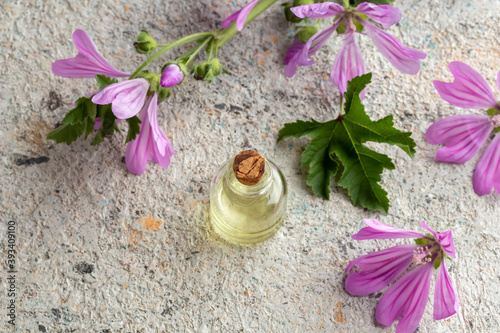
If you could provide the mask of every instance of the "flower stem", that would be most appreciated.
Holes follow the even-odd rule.
[[[236,29],[236,25],[234,21],[227,29],[220,29],[215,32],[215,36],[218,40],[217,47],[219,48],[235,35],[238,31]],[[247,17],[245,24],[246,25],[267,9],[278,0],[260,0],[255,6],[252,10]]]
[[[345,10],[346,9],[348,9],[350,7],[349,0],[343,0]]]
[[[211,37],[207,37],[201,42],[199,44],[196,48],[191,54],[186,62],[186,65],[189,69],[190,64],[193,60],[193,59],[205,45],[213,39],[212,35]]]
[[[178,40],[170,44],[164,44],[160,46],[166,45],[162,49],[154,54],[143,63],[128,79],[133,79],[141,70],[158,57],[170,49],[176,46],[189,43],[200,39],[204,37],[213,36],[213,33],[202,32],[204,33],[197,33],[189,35]]]
[[[339,112],[339,116],[341,116],[345,114],[344,109],[344,102],[343,95],[344,94],[340,93],[340,103]]]
[[[188,62],[200,51],[202,47],[208,43],[213,37],[218,39],[216,50],[224,44],[237,33],[236,26],[234,22],[228,29],[221,29],[211,32],[196,33],[182,38],[170,44],[159,44],[162,49],[154,54],[143,63],[128,79],[132,79],[144,68],[154,60],[170,49],[176,46],[189,43],[204,38],[199,45],[200,45],[190,57]],[[248,15],[245,24],[250,22],[276,2],[278,0],[260,0]]]

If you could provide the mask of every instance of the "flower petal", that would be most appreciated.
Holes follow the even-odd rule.
[[[296,64],[300,66],[309,66],[315,63],[313,60],[308,60],[308,58],[317,52],[327,41],[336,30],[341,21],[339,20],[329,27],[319,32],[314,35],[307,41],[296,59]]]
[[[459,61],[454,61],[449,64],[450,71],[455,78],[452,83],[448,83],[440,81],[432,81],[435,87],[442,99],[453,105],[464,108],[491,108],[497,106],[497,102],[491,89],[483,77],[469,65]]]
[[[160,128],[162,139],[166,141],[165,150],[161,151],[159,150],[158,145],[154,144],[153,145],[153,162],[155,163],[159,163],[162,168],[165,169],[170,165],[171,159],[175,152],[170,142],[166,136]]]
[[[452,237],[452,233],[451,231],[447,231],[442,233],[438,233],[429,227],[425,222],[426,221],[421,221],[420,224],[423,228],[429,231],[439,243],[441,247],[442,247],[446,254],[452,258],[456,258],[455,251],[454,242]]]
[[[141,78],[121,82],[109,85],[92,97],[92,103],[103,105],[112,103],[112,111],[118,119],[125,119],[130,118],[138,114],[142,107],[143,107],[147,92],[149,88],[149,82],[146,80]]]
[[[139,116],[141,120],[140,128],[140,132],[135,139],[129,142],[127,146],[125,158],[125,162],[128,170],[132,173],[138,175],[142,174],[145,170],[148,160],[152,158],[153,152],[153,145],[150,144],[151,138],[152,140],[151,130],[146,112],[142,112]]]
[[[357,258],[350,262],[346,269],[348,271],[355,267],[358,269],[348,275],[345,282],[345,288],[348,293],[355,296],[365,296],[380,290],[386,287],[396,280],[409,266],[412,262],[413,258],[413,252],[419,247],[416,245],[406,244],[389,248],[384,250],[371,253]]]
[[[128,144],[125,159],[128,170],[137,175],[142,174],[145,170],[148,160],[152,159],[154,163],[159,163],[162,168],[166,168],[170,165],[171,158],[174,154],[174,150],[169,140],[158,125],[157,116],[157,96],[154,92],[147,100],[142,110],[139,115],[141,121],[140,128],[140,132],[136,138]]]
[[[497,75],[497,86],[500,91],[500,70]]]
[[[221,26],[225,29],[229,27],[232,21],[236,21],[236,28],[239,32],[243,29],[244,25],[249,14],[255,6],[259,1],[260,0],[252,0],[251,2],[246,5],[236,12],[232,14],[222,22]]]
[[[478,152],[485,142],[493,128],[489,117],[485,115],[457,115],[442,119],[436,122],[429,127],[425,135],[428,142],[432,144],[445,144],[445,146],[439,149],[436,154],[436,161],[456,163],[463,163],[469,160]]]
[[[418,326],[424,312],[428,297],[433,267],[433,262],[416,267],[406,274],[393,285],[389,289],[382,297],[377,306],[375,316],[378,322],[386,326],[390,326],[396,319],[401,318],[396,327],[396,332],[414,332]]]
[[[284,64],[287,65],[284,72],[285,76],[290,78],[294,76],[296,72],[297,66],[296,61],[301,52],[303,48],[306,44],[300,42],[298,37],[295,37],[293,42],[289,49],[288,50],[284,60]]]
[[[456,313],[457,313],[460,304],[458,300],[456,291],[452,283],[447,271],[445,264],[445,260],[443,259],[440,266],[436,280],[435,290],[434,297],[434,311],[433,315],[435,320],[438,320],[446,318]]]
[[[500,194],[500,134],[496,134],[493,140],[491,141],[479,160],[476,166],[473,177],[473,185],[475,192],[479,195],[485,195],[490,193],[493,188]]]
[[[338,53],[331,71],[331,78],[333,82],[343,94],[347,91],[347,82],[351,80],[355,77],[366,73],[366,69],[364,60],[354,35],[354,31],[350,30],[344,34],[344,39],[340,51]],[[360,98],[363,99],[365,90],[360,93]]]
[[[423,234],[412,230],[396,228],[382,223],[374,219],[364,219],[364,223],[368,226],[363,228],[356,234],[352,236],[352,239],[358,240],[377,239],[385,239],[408,238],[421,238],[426,236]]]
[[[339,4],[331,2],[322,2],[324,3],[319,3],[308,5],[303,5],[295,7],[289,8],[297,17],[302,18],[308,17],[311,18],[325,18],[334,16],[340,14],[344,12],[344,8]]]
[[[356,12],[361,13],[367,16],[376,22],[381,24],[386,29],[400,21],[402,15],[400,9],[396,7],[388,5],[378,5],[371,3],[367,2],[363,2],[357,7]]]
[[[149,104],[147,107],[147,111],[152,133],[152,137],[154,141],[154,144],[159,152],[161,152],[162,157],[165,152],[165,148],[169,141],[159,126],[157,116],[157,111],[158,99],[156,93],[152,93]]]
[[[404,73],[409,74],[417,74],[420,68],[420,59],[426,58],[426,53],[404,46],[398,39],[381,29],[366,21],[363,21],[363,24],[369,37],[371,37],[375,45],[379,51],[395,68]]]
[[[79,52],[78,55],[73,58],[56,60],[52,65],[52,70],[55,75],[71,78],[94,78],[96,74],[101,74],[113,77],[126,77],[131,75],[120,71],[116,69],[106,61],[86,32],[80,29],[76,29],[73,34],[73,39],[76,47]]]

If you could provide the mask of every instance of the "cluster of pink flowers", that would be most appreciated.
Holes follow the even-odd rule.
[[[138,78],[111,84],[95,94],[91,94],[93,103],[100,105],[111,104],[113,114],[119,119],[127,119],[137,115],[141,121],[140,132],[135,139],[128,143],[125,159],[126,165],[129,171],[135,174],[142,174],[145,170],[148,160],[153,160],[154,163],[159,163],[161,167],[167,168],[174,153],[174,150],[168,138],[159,126],[157,117],[158,99],[156,92],[150,91],[150,84],[146,79]],[[53,64],[52,69],[55,75],[70,78],[94,78],[96,74],[104,75],[114,78],[129,77],[130,74],[119,71],[106,61],[86,32],[79,29],[73,33],[73,39],[79,54],[73,58],[57,60]],[[175,65],[166,67],[161,78],[161,84],[165,86],[170,87],[181,82],[183,78],[183,72]]]

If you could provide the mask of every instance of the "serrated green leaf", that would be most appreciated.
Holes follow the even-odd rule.
[[[302,154],[301,165],[309,167],[307,182],[315,194],[329,199],[329,188],[331,177],[339,173],[338,185],[346,189],[354,205],[380,211],[387,212],[389,207],[389,202],[386,191],[380,186],[381,176],[384,169],[395,169],[394,165],[389,157],[369,149],[363,144],[369,141],[396,145],[405,151],[409,156],[414,157],[416,143],[410,137],[411,133],[399,131],[393,127],[392,115],[377,121],[372,121],[366,114],[358,94],[370,83],[371,73],[356,78],[349,82],[346,94],[346,114],[340,116],[336,119],[323,123],[318,122],[313,119],[309,121],[299,121],[287,124],[279,131],[278,141],[288,137],[299,137],[307,134],[312,140]]]
[[[96,81],[99,88],[100,91],[109,85],[119,82],[118,81],[117,79],[113,79],[105,75],[97,74],[95,78],[96,78]]]
[[[330,154],[331,146],[330,138],[323,135],[323,130],[334,132],[334,128],[337,124],[334,122],[330,122],[319,128],[312,130],[307,135],[312,139],[309,145],[307,146],[302,155],[301,165],[304,167],[309,165],[309,172],[306,183],[312,188],[313,192],[319,195],[325,199],[329,199],[330,189],[329,189],[331,177],[337,173],[338,169],[338,163],[332,159]]]
[[[351,108],[355,107],[359,108],[360,106],[363,107],[359,96],[362,91],[371,81],[372,76],[371,72],[363,75],[355,77],[352,80],[348,82],[347,90],[344,95],[345,100],[344,109],[346,114],[350,112]],[[351,105],[354,103],[354,106]]]
[[[85,124],[77,124],[73,125],[69,124],[63,124],[50,132],[47,136],[47,139],[54,140],[58,143],[64,142],[69,145],[73,142],[80,136],[84,133],[85,129]]]
[[[127,120],[129,127],[126,140],[126,143],[135,139],[136,137],[140,132],[140,126],[141,120],[136,116],[129,118]]]
[[[299,120],[294,123],[286,123],[283,128],[279,131],[278,142],[285,138],[290,137],[300,137],[307,134],[314,129],[319,127],[323,124],[313,119],[310,121],[303,121]]]
[[[68,144],[73,142],[84,133],[86,139],[90,133],[92,133],[95,122],[96,112],[96,105],[92,102],[90,98],[84,97],[80,97],[75,103],[76,106],[66,114],[62,121],[62,125],[52,131],[48,134],[47,138],[54,140],[59,143],[64,142]]]

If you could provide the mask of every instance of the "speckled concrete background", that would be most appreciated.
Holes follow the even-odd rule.
[[[429,53],[418,76],[403,75],[389,65],[364,35],[359,41],[374,79],[366,98],[367,111],[374,120],[393,113],[396,128],[412,132],[419,149],[413,161],[394,146],[372,145],[395,159],[397,169],[383,174],[383,182],[392,204],[388,216],[353,207],[342,190],[334,186],[330,202],[316,197],[305,186],[305,175],[299,166],[299,156],[308,139],[304,138],[276,143],[278,129],[295,118],[328,120],[336,110],[337,97],[328,77],[340,40],[334,39],[318,53],[316,66],[301,69],[292,81],[283,76],[282,58],[292,39],[277,4],[224,47],[219,58],[234,75],[221,77],[210,84],[187,80],[160,109],[160,124],[169,135],[177,152],[169,169],[150,164],[142,177],[128,173],[123,162],[125,133],[94,147],[82,139],[70,146],[53,144],[44,137],[56,126],[76,98],[95,89],[92,80],[73,80],[56,77],[51,73],[51,62],[76,55],[71,36],[74,28],[86,29],[107,59],[119,69],[132,72],[144,58],[133,53],[132,41],[142,27],[163,43],[186,35],[219,27],[219,21],[246,1],[123,1],[4,1],[0,3],[0,179],[1,307],[0,332],[8,331],[6,308],[6,254],[7,220],[17,222],[17,330],[23,332],[394,332],[375,323],[374,312],[380,294],[357,298],[347,295],[343,288],[344,268],[350,260],[365,253],[393,245],[392,241],[352,241],[349,237],[362,227],[362,218],[374,218],[399,227],[419,229],[418,221],[425,220],[438,231],[453,230],[458,256],[449,269],[462,305],[458,314],[444,321],[432,321],[432,293],[418,332],[498,332],[500,325],[500,195],[476,196],[470,182],[477,157],[464,165],[437,164],[433,159],[437,147],[427,144],[423,135],[431,123],[446,116],[468,112],[441,102],[431,83],[432,79],[452,80],[446,64],[459,59],[478,69],[493,88],[500,65],[500,1],[416,0],[396,1],[404,13],[401,23],[389,30],[406,44]],[[253,148],[280,164],[289,182],[289,210],[284,226],[273,239],[251,247],[230,246],[213,235],[207,222],[210,177],[220,163],[245,148]]]

